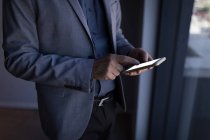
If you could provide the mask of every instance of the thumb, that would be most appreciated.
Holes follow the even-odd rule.
[[[137,65],[141,63],[137,60],[133,58],[128,56],[118,55],[116,57],[116,61],[120,64],[124,66],[135,65]]]

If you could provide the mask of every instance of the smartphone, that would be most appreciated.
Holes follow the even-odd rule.
[[[159,58],[154,60],[139,64],[140,65],[136,65],[126,69],[126,70],[123,71],[123,73],[132,72],[133,71],[147,69],[157,66],[158,66],[163,63],[166,59],[166,57],[162,57],[164,58]]]

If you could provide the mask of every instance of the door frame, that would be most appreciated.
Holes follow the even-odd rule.
[[[161,0],[161,10],[159,31],[158,40],[158,47],[156,51],[156,56],[161,57],[165,56],[167,59],[166,63],[159,67],[157,71],[155,71],[153,92],[151,112],[149,129],[148,140],[177,140],[177,137],[179,125],[180,113],[183,96],[182,94],[183,88],[183,74],[188,42],[190,24],[194,0]]]

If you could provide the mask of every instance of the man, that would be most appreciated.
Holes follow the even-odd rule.
[[[38,96],[38,101],[41,123],[44,131],[51,140],[70,140],[85,139],[89,140],[102,139],[108,139],[112,137],[111,132],[115,118],[120,106],[125,109],[125,105],[124,98],[120,76],[124,66],[133,65],[153,59],[148,53],[141,49],[135,49],[124,37],[120,27],[121,21],[120,0],[4,0],[4,39],[3,46],[5,53],[5,66],[7,70],[17,77],[27,80],[35,82]],[[130,73],[125,73],[130,76],[142,74],[141,70]]]

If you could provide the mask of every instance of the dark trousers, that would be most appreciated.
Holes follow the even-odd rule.
[[[98,102],[95,102],[94,104],[92,113],[88,126],[85,131],[83,135],[80,140],[115,140],[117,139],[115,133],[115,125],[116,119],[115,121],[118,112],[122,111],[122,109],[118,103],[114,101],[108,101],[103,103],[103,106],[98,107]]]

